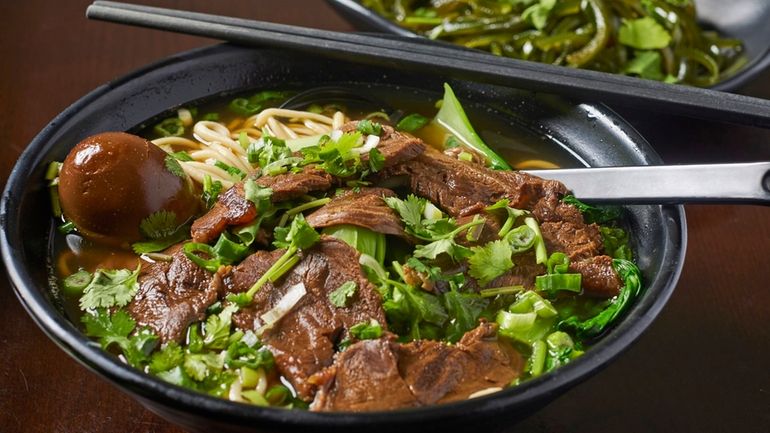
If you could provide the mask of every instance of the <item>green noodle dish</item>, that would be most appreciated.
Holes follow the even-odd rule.
[[[691,0],[362,0],[362,4],[398,25],[431,39],[446,41],[466,47],[486,50],[496,55],[551,64],[636,76],[643,78],[702,87],[711,86],[735,74],[747,63],[742,41],[726,37],[715,31],[702,29],[697,20],[695,3]]]

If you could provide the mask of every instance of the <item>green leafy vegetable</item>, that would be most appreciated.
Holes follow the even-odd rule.
[[[624,20],[618,34],[618,41],[622,44],[637,49],[642,50],[661,49],[667,47],[671,42],[671,36],[666,29],[651,17],[644,17],[642,18]]]
[[[381,326],[378,321],[372,319],[368,322],[362,322],[352,326],[349,330],[350,335],[354,337],[359,340],[377,339],[381,337],[383,330]]]
[[[482,287],[487,285],[494,279],[511,269],[514,265],[511,258],[513,252],[509,243],[502,240],[498,240],[487,243],[486,245],[471,248],[473,254],[469,259],[469,274],[476,279]]]
[[[488,305],[489,301],[480,295],[468,293],[462,293],[455,288],[443,294],[441,298],[448,315],[449,319],[444,331],[446,340],[452,342],[459,341],[464,334],[478,326],[478,321],[481,314]]]
[[[125,269],[113,270],[97,269],[90,282],[83,291],[83,295],[80,299],[80,309],[85,310],[102,308],[121,307],[127,305],[133,298],[139,287],[137,279],[141,268],[137,266],[137,269],[133,271]]]
[[[182,167],[176,157],[172,155],[166,155],[164,160],[166,169],[171,173],[178,177],[183,178],[181,179],[186,179],[186,175]]]
[[[207,209],[209,209],[213,207],[217,200],[219,195],[223,188],[223,186],[221,182],[217,180],[213,182],[211,176],[205,173],[204,178],[202,195],[202,199]]]
[[[254,204],[259,214],[261,214],[271,206],[271,199],[273,192],[271,188],[258,185],[253,179],[247,179],[244,183],[244,188],[245,198]]]
[[[376,148],[374,148],[369,151],[369,158],[368,160],[369,164],[369,168],[372,173],[376,173],[384,168],[385,160],[383,154]]]
[[[399,121],[396,126],[396,129],[403,131],[409,132],[413,132],[418,130],[422,128],[429,123],[429,119],[417,113],[413,113],[403,117]]]
[[[345,307],[350,299],[353,297],[358,287],[355,281],[347,281],[341,285],[333,291],[329,293],[328,297],[330,302],[335,306],[339,308]]]
[[[227,347],[232,323],[232,314],[238,309],[237,305],[230,304],[226,307],[218,314],[209,316],[205,322],[203,342],[204,346],[211,349],[223,349]]]
[[[140,224],[140,230],[144,236],[150,239],[158,239],[170,236],[174,234],[178,227],[176,214],[174,212],[162,210],[154,213],[143,219]]]
[[[591,206],[580,201],[570,194],[562,198],[562,203],[570,204],[578,208],[588,223],[605,224],[610,223],[619,219],[623,216],[620,208],[612,206],[601,207]]]
[[[363,119],[365,120],[361,120],[357,123],[356,130],[361,133],[367,135],[374,135],[378,136],[382,133],[382,128],[381,124],[372,121],[368,119]]]
[[[102,348],[107,349],[113,345],[117,345],[130,365],[138,368],[148,359],[150,353],[156,346],[158,339],[154,334],[147,329],[143,329],[130,337],[136,326],[136,322],[123,310],[119,310],[112,315],[105,309],[99,309],[90,314],[83,315],[81,320],[85,326],[87,335],[98,339]]]
[[[441,108],[433,120],[455,136],[467,146],[487,159],[488,164],[491,168],[499,170],[510,170],[511,166],[507,162],[488,147],[478,135],[473,128],[459,101],[449,85],[445,83],[444,86],[445,91]]]
[[[571,316],[563,320],[559,324],[559,329],[565,330],[567,329],[574,330],[579,338],[591,338],[599,335],[625,311],[639,294],[641,290],[641,276],[638,268],[633,262],[622,259],[613,259],[613,265],[624,283],[619,295],[603,310],[595,316],[585,320],[581,320],[576,316]]]
[[[368,255],[374,258],[381,265],[384,261],[386,250],[386,239],[385,235],[362,227],[351,225],[337,225],[322,229],[324,234],[332,236],[345,242],[356,249],[360,253]]]

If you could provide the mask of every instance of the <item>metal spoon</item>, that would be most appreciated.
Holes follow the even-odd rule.
[[[770,204],[770,162],[751,163],[616,167],[542,170],[526,170],[526,172],[548,179],[559,180],[571,189],[577,198],[585,202],[627,204],[682,204],[686,203],[757,204]]]

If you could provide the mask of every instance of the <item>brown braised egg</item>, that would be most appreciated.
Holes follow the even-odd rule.
[[[151,214],[162,210],[174,212],[179,225],[183,223],[198,211],[199,202],[192,193],[190,184],[176,161],[152,143],[138,136],[121,132],[106,132],[86,138],[75,146],[63,163],[60,174],[59,194],[64,215],[74,223],[80,233],[92,240],[114,244],[127,244],[141,239],[140,223]]]

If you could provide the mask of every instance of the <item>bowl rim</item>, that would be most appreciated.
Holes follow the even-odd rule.
[[[226,49],[265,51],[260,49],[238,47],[228,44],[219,44],[178,53],[142,67],[96,88],[66,108],[45,126],[21,154],[9,177],[0,202],[0,252],[16,296],[28,313],[48,337],[79,363],[138,398],[143,404],[148,400],[170,408],[186,411],[193,409],[199,414],[226,422],[242,423],[260,421],[262,427],[279,426],[299,428],[322,425],[338,427],[358,427],[369,424],[394,426],[494,413],[525,407],[545,399],[588,378],[621,353],[645,331],[664,306],[673,292],[683,266],[687,240],[684,206],[660,206],[671,234],[667,241],[667,267],[661,270],[645,290],[643,295],[614,327],[590,350],[575,361],[553,372],[491,395],[463,401],[411,409],[359,413],[345,412],[324,413],[276,408],[263,408],[214,397],[174,385],[130,367],[105,351],[83,334],[51,304],[43,290],[38,290],[24,263],[22,235],[17,226],[20,200],[26,178],[34,169],[36,152],[44,147],[60,127],[87,105],[137,78],[170,65],[212,55]],[[599,104],[580,104],[592,107],[614,125],[622,125],[644,156],[658,162],[662,162],[650,145],[628,123],[606,106]]]
[[[392,35],[430,40],[405,28],[401,27],[364,6],[357,0],[326,0],[331,6],[335,8],[352,24],[358,28],[363,28],[360,24],[364,24],[367,28]],[[752,59],[738,72],[708,88],[713,90],[724,91],[734,91],[748,83],[770,66],[770,46],[763,53],[759,53]]]

